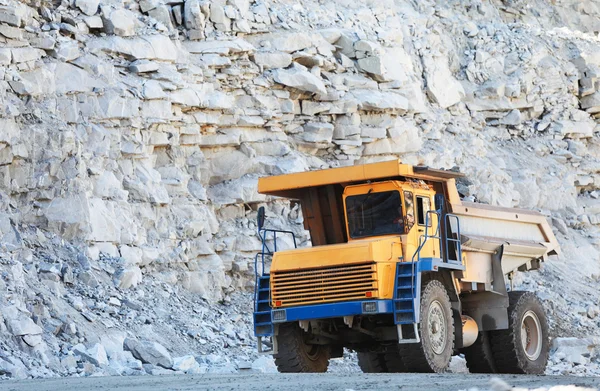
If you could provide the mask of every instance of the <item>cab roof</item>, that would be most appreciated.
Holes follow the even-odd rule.
[[[368,181],[404,177],[439,182],[445,182],[451,179],[465,176],[458,172],[434,169],[424,166],[415,166],[403,164],[398,160],[392,160],[383,162],[320,170],[266,177],[260,178],[258,182],[258,192],[262,194],[290,197],[294,190],[336,184],[349,185]]]

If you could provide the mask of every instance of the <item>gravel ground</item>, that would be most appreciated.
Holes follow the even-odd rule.
[[[451,374],[343,374],[250,374],[217,375],[211,374],[204,375],[135,377],[96,377],[11,381],[0,383],[0,389],[8,391],[63,391],[67,389],[76,390],[117,390],[121,391],[164,390],[286,390],[377,390],[388,389],[441,391],[458,390],[511,390],[510,386],[528,388],[545,389],[556,386],[565,386],[561,390],[597,389],[600,385],[600,377],[542,376],[505,375],[505,376]]]

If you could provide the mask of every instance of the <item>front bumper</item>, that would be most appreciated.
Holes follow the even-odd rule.
[[[277,309],[271,310],[271,318],[273,323],[279,323],[306,320],[322,319],[358,315],[369,315],[389,313],[393,313],[393,300],[365,300],[358,301],[310,305]]]

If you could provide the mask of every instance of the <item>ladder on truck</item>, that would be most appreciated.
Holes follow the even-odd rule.
[[[439,209],[427,211],[426,216],[425,233],[419,237],[419,245],[410,262],[397,262],[393,307],[394,321],[397,327],[399,343],[416,343],[420,342],[418,327],[420,316],[421,272],[426,271],[438,270],[439,267],[451,269],[463,270],[460,228],[460,221],[457,215],[446,213],[444,206],[444,201],[443,197],[436,196],[436,205]],[[438,240],[441,258],[421,258],[421,251],[426,243],[430,239]],[[433,215],[437,216],[438,223],[435,232],[429,234]]]
[[[267,264],[277,250],[277,233],[291,234],[293,239],[294,247],[297,248],[297,243],[295,235],[292,231],[277,230],[273,229],[262,228],[257,231],[262,244],[261,251],[256,254],[254,261],[255,280],[254,301],[254,309],[253,316],[255,337],[257,337],[258,349],[259,353],[273,354],[277,352],[277,348],[275,344],[275,340],[271,338],[274,334],[274,325],[272,321],[271,309],[270,274],[267,270]],[[272,250],[267,243],[267,234],[272,234],[273,246]],[[269,349],[264,349],[263,345]]]

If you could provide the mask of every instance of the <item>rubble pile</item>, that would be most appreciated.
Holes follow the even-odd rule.
[[[516,206],[539,210],[550,218],[564,253],[548,260],[541,271],[518,276],[514,287],[535,290],[547,305],[556,341],[549,373],[599,374],[600,303],[597,293],[600,282],[600,87],[600,9],[591,1],[433,1],[151,0],[0,0],[0,376],[16,378],[67,375],[273,370],[272,362],[255,355],[250,320],[255,253],[260,249],[254,222],[258,206],[266,205],[269,225],[294,230],[302,246],[309,245],[298,204],[260,196],[256,191],[257,177],[392,159],[439,168],[459,168],[468,178],[458,186],[465,199],[505,206]],[[350,356],[331,368],[351,371],[355,366]]]

